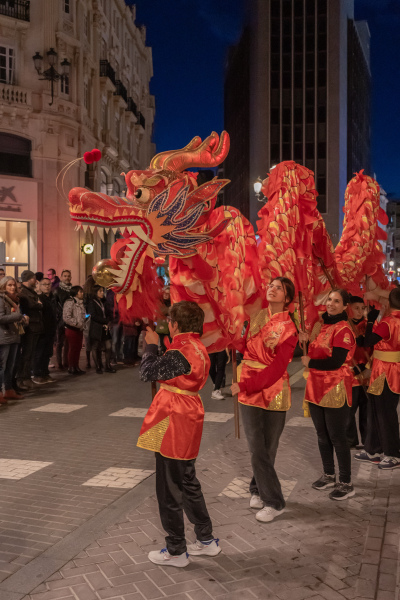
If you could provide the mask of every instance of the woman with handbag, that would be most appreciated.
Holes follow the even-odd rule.
[[[7,403],[7,399],[20,399],[24,397],[13,389],[12,381],[20,342],[20,337],[24,332],[23,324],[24,325],[29,323],[29,318],[21,313],[19,309],[19,299],[17,295],[17,287],[15,279],[9,276],[5,276],[0,281],[0,404]],[[4,396],[3,393],[3,383],[4,385]]]
[[[104,288],[96,285],[93,290],[93,294],[91,299],[88,304],[87,310],[90,315],[90,319],[89,338],[92,355],[95,365],[97,374],[103,374],[102,355],[103,350],[105,354],[105,367],[104,371],[110,373],[116,373],[116,371],[111,365],[112,340],[109,328],[109,324],[112,319],[112,315],[108,314],[105,302],[104,292]]]
[[[80,286],[72,286],[70,291],[71,297],[66,300],[63,307],[63,320],[65,324],[65,332],[68,343],[68,373],[75,375],[80,375],[86,373],[79,366],[80,353],[82,348],[83,336],[83,332],[86,316],[86,312],[83,301],[83,288]]]

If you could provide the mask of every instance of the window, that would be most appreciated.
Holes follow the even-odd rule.
[[[71,10],[71,4],[70,0],[64,0],[64,11],[66,14],[70,14]]]
[[[90,40],[90,14],[86,13],[84,16],[84,32],[86,37],[89,42]]]
[[[19,175],[25,177],[32,177],[31,156],[31,141],[21,137],[10,134],[0,133],[0,173],[10,175]]]
[[[61,93],[65,95],[69,95],[70,91],[70,80],[69,75],[66,75],[62,77],[60,81]]]
[[[14,84],[15,66],[15,57],[14,48],[6,46],[0,46],[0,82],[12,85]]]

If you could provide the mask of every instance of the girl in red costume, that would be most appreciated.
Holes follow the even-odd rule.
[[[318,437],[318,443],[324,470],[324,474],[311,485],[316,490],[334,489],[328,496],[333,500],[343,500],[355,494],[351,479],[351,457],[346,432],[352,397],[352,387],[353,377],[351,369],[351,362],[355,349],[355,337],[348,323],[348,317],[345,310],[350,298],[347,292],[341,289],[330,292],[326,305],[327,310],[322,316],[323,324],[315,340],[310,343],[307,356],[301,357],[304,366],[309,368],[304,400],[308,402],[310,412]],[[334,458],[335,449],[339,467],[339,482],[336,484]],[[300,342],[308,341],[308,334],[300,331]]]
[[[199,392],[204,386],[209,375],[210,361],[206,349],[200,340],[203,329],[204,311],[194,302],[182,301],[173,305],[170,311],[169,330],[172,342],[163,356],[157,357],[159,336],[149,328],[146,335],[146,347],[140,370],[141,379],[145,381],[160,381],[160,389],[155,396],[142,425],[137,446],[156,452],[156,491],[162,525],[167,533],[165,549],[150,552],[148,556],[153,563],[165,566],[186,567],[189,563],[188,554],[214,556],[222,551],[212,533],[212,525],[195,470],[195,460],[198,454],[203,429],[204,411]],[[183,510],[194,525],[197,541],[187,547],[186,543]]]
[[[239,383],[231,385],[232,395],[238,394],[245,433],[248,442],[254,476],[250,486],[251,496],[250,507],[260,509],[256,514],[256,519],[262,522],[269,522],[284,512],[285,504],[280,483],[274,467],[279,441],[285,424],[286,412],[291,407],[291,396],[287,367],[292,358],[298,340],[297,330],[288,311],[288,305],[293,301],[295,294],[294,284],[287,277],[274,278],[267,289],[268,306],[251,319],[243,340],[243,350],[244,356],[238,370]]]
[[[383,318],[379,324],[373,324],[379,314],[378,310],[373,308],[369,312],[364,344],[367,347],[374,347],[373,360],[370,383],[368,391],[370,401],[368,417],[367,434],[365,445],[365,450],[355,455],[355,460],[377,463],[379,469],[390,470],[400,467],[400,453],[399,424],[397,410],[400,392],[400,287],[392,289],[389,295],[389,303],[390,311],[389,315]],[[381,460],[382,451],[384,455]]]

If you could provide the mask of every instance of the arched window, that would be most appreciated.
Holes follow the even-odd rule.
[[[31,150],[31,141],[22,137],[6,133],[0,133],[0,174],[15,175],[26,177],[32,177]]]

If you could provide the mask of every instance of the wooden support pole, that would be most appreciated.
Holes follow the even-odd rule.
[[[238,399],[238,395],[233,396],[234,410],[235,434],[235,439],[240,439],[240,423],[239,416]],[[232,351],[232,383],[237,383],[237,368],[236,351],[233,347]]]

